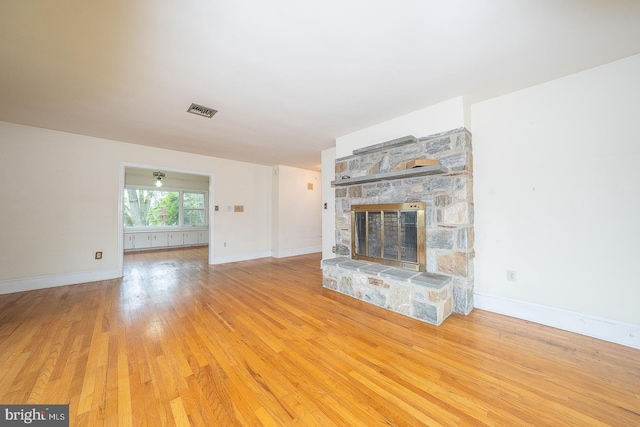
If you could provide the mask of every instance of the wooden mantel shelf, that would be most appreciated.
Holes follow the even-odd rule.
[[[448,172],[448,168],[441,165],[434,165],[432,166],[425,166],[413,168],[414,169],[401,170],[385,173],[336,180],[331,182],[331,186],[345,186],[380,181],[384,181],[430,175],[444,174]]]

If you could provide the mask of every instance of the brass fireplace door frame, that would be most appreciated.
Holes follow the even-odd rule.
[[[413,202],[411,203],[381,204],[359,205],[351,205],[351,249],[352,259],[374,262],[380,264],[394,266],[410,270],[426,272],[426,247],[425,202]],[[409,262],[402,259],[402,252],[400,242],[401,225],[400,227],[401,213],[404,211],[417,212],[417,262]],[[384,228],[384,218],[385,212],[392,212],[397,214],[398,222],[398,259],[394,259],[384,258],[385,235]],[[369,212],[381,213],[381,228],[380,232],[381,240],[381,257],[370,256],[368,247],[369,239]],[[356,213],[365,211],[366,237],[366,245],[365,254],[356,254]]]

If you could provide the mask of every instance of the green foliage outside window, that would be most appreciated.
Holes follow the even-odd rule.
[[[183,205],[184,221],[184,225],[203,225],[205,222],[205,202],[204,193],[184,193]]]
[[[188,225],[206,225],[205,193],[199,193],[129,188],[125,188],[124,199],[124,224],[128,227],[154,227]],[[180,224],[181,199],[183,206],[183,220]]]

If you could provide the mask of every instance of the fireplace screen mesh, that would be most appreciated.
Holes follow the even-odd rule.
[[[401,204],[360,205],[353,205],[351,209],[352,237],[352,258],[366,260],[425,272],[425,203],[403,203]]]

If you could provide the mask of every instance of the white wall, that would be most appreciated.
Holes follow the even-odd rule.
[[[468,115],[469,107],[465,99],[461,96],[425,108],[354,132],[336,139],[336,158],[352,155],[353,150],[411,135],[418,138],[462,127],[470,127]]]
[[[477,304],[518,316],[517,311],[534,310],[549,307],[580,314],[575,330],[594,320],[602,324],[610,322],[640,325],[640,276],[638,272],[640,232],[640,60],[639,55],[470,106],[473,128],[476,273],[475,286]],[[516,271],[516,283],[506,282],[507,269]],[[595,336],[600,333],[587,326],[578,331]],[[639,340],[630,333],[617,341]],[[533,320],[547,323],[542,313]]]
[[[119,195],[123,164],[148,165],[164,169],[171,169],[214,175],[213,201],[220,206],[245,205],[245,213],[232,213],[223,209],[214,214],[214,262],[220,262],[269,256],[271,245],[271,168],[263,166],[129,144],[67,133],[0,122],[0,198],[2,205],[0,221],[3,225],[2,240],[0,247],[0,293],[37,287],[43,284],[63,284],[117,277],[119,270]],[[103,260],[94,260],[95,251],[103,251]]]
[[[274,201],[273,232],[272,255],[277,258],[312,253],[321,252],[322,246],[321,197],[322,193],[321,184],[321,173],[283,165],[279,165],[273,168],[273,181]],[[313,189],[308,190],[308,184],[312,184]]]

